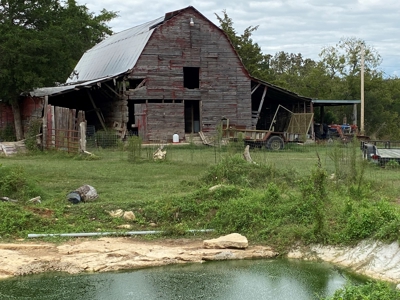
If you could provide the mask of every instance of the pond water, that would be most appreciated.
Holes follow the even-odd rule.
[[[333,295],[334,291],[344,286],[347,281],[361,283],[363,279],[351,275],[329,264],[308,262],[295,260],[274,259],[272,260],[247,260],[208,262],[201,264],[193,264],[175,265],[137,270],[127,272],[71,275],[56,273],[19,277],[0,281],[0,299],[114,299],[142,299],[146,300],[159,299],[246,299],[270,299],[276,300],[285,299],[304,300],[315,299]]]

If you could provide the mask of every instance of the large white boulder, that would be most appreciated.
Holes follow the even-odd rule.
[[[219,237],[219,238],[208,240],[204,240],[203,243],[203,247],[207,249],[224,249],[229,248],[242,249],[246,249],[248,246],[248,241],[246,237],[240,234],[236,233],[233,233],[228,235]]]

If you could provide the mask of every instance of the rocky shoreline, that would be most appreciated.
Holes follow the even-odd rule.
[[[102,272],[134,269],[182,263],[200,263],[205,261],[235,259],[270,258],[279,255],[269,247],[261,246],[249,246],[244,249],[232,248],[205,248],[203,240],[184,239],[170,240],[159,240],[149,241],[126,237],[122,238],[105,237],[98,239],[75,239],[59,245],[48,243],[20,243],[0,244],[0,278],[40,273],[52,271],[66,272],[72,274],[84,272]]]
[[[105,237],[98,239],[74,239],[58,245],[44,242],[35,243],[31,242],[7,243],[0,244],[0,279],[16,276],[42,273],[52,271],[66,272],[72,274],[87,272],[103,272],[134,269],[184,263],[201,263],[206,261],[217,260],[272,258],[279,255],[272,248],[258,245],[248,245],[246,240],[229,244],[224,241],[220,242],[213,240],[204,241],[199,239],[180,239],[146,240],[133,237]],[[316,245],[308,247],[297,247],[288,253],[287,258],[322,261],[329,262],[338,266],[350,269],[354,272],[375,279],[396,283],[400,289],[400,248],[398,242],[386,244],[374,241],[364,241],[353,247],[326,246]]]

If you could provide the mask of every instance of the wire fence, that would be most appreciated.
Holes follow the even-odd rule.
[[[314,167],[318,164],[325,168],[329,176],[338,176],[345,173],[351,173],[354,164],[363,174],[364,178],[392,188],[400,193],[400,141],[369,141],[370,145],[374,145],[378,150],[389,149],[399,153],[398,157],[382,165],[377,161],[372,160],[367,157],[362,143],[358,140],[343,142],[339,140],[327,141],[320,142],[298,143],[286,143],[282,150],[274,151],[266,149],[264,145],[250,148],[249,153],[252,160],[258,164],[268,164],[301,176],[307,176]],[[228,156],[244,154],[246,144],[242,141],[228,141],[220,139],[214,139],[211,145],[203,145],[200,140],[192,139],[186,142],[173,143],[166,139],[161,139],[150,144],[144,144],[137,136],[131,136],[122,141],[118,135],[106,132],[97,132],[87,136],[87,150],[93,152],[101,152],[101,155],[114,155],[117,151],[121,158],[130,161],[146,160],[153,161],[155,153],[160,150],[166,154],[161,158],[171,163],[196,164],[215,165]]]

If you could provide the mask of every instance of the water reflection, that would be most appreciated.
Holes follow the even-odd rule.
[[[150,299],[248,299],[288,299],[307,300],[332,295],[334,291],[343,286],[347,280],[361,281],[334,268],[330,265],[292,260],[274,259],[276,260],[256,260],[213,262],[208,262],[203,264],[177,265],[139,270],[129,272],[79,275],[74,276],[56,273],[22,277],[0,281],[0,299]]]

